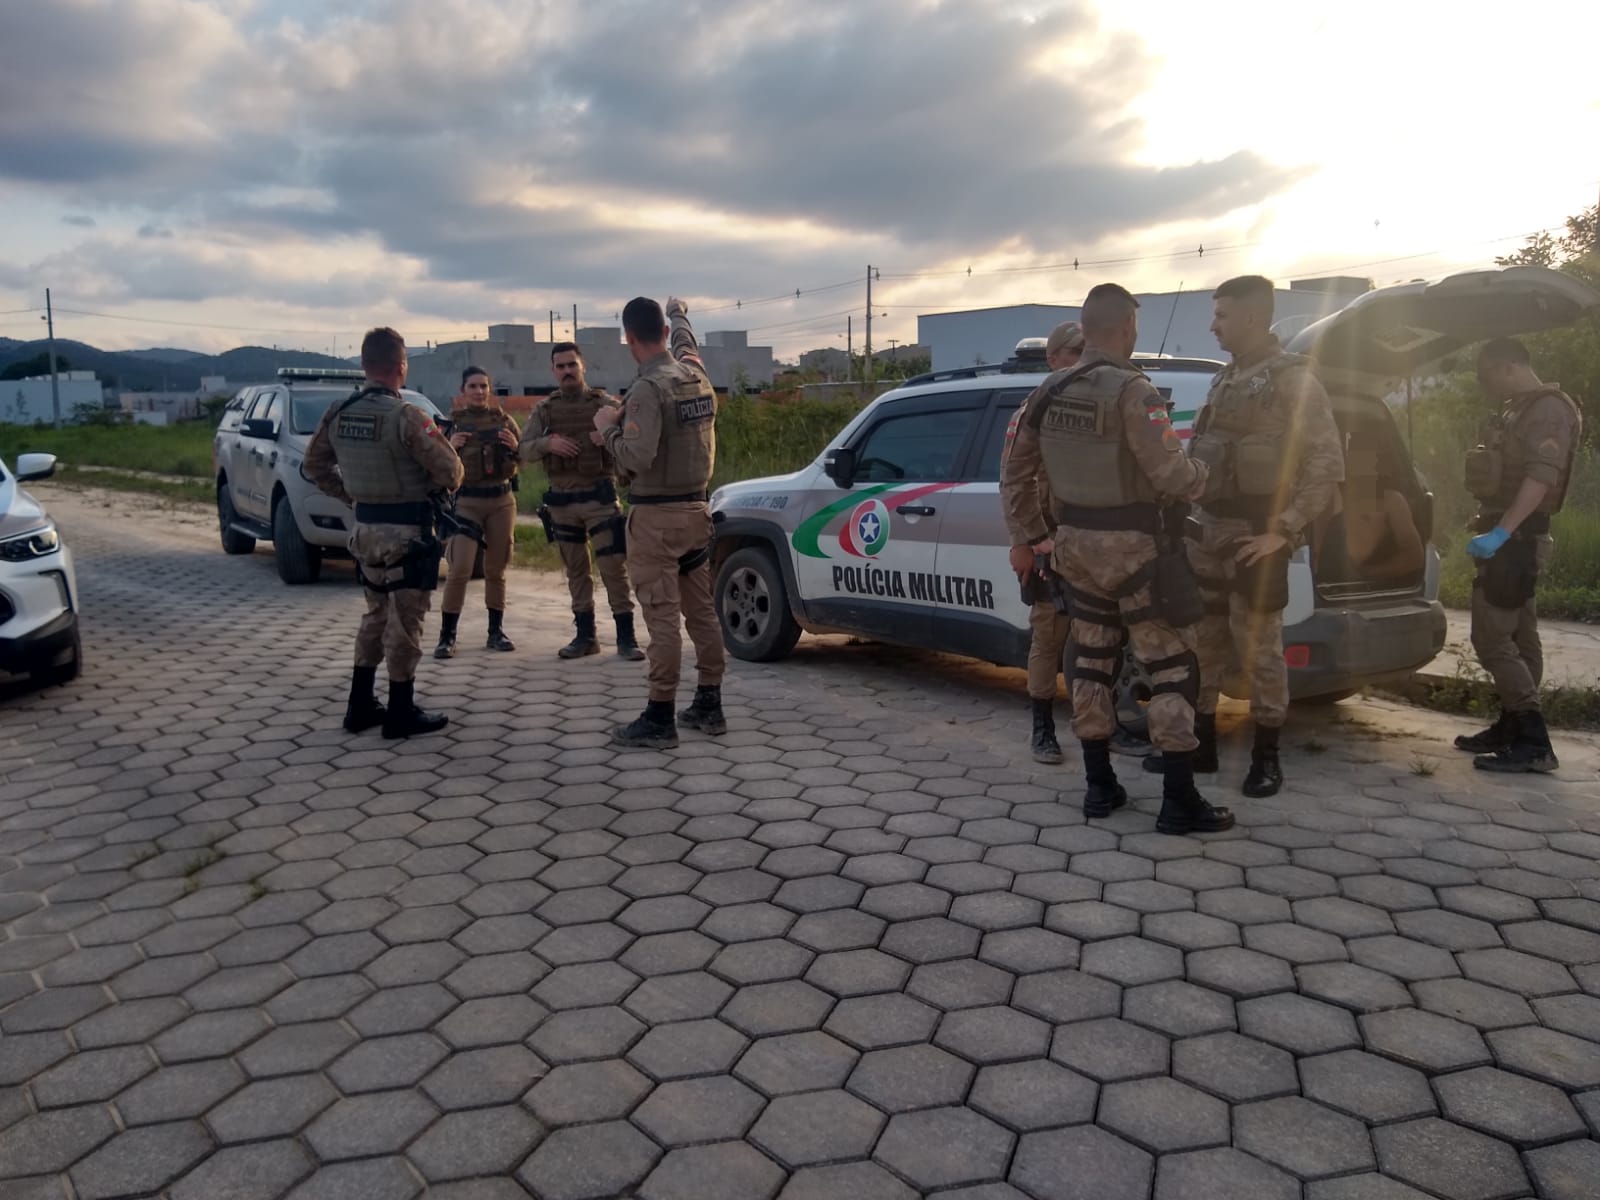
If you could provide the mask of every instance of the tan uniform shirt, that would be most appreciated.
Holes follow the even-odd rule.
[[[1520,440],[1519,457],[1522,477],[1547,485],[1550,490],[1540,504],[1538,512],[1557,512],[1569,486],[1575,446],[1581,433],[1581,416],[1574,403],[1553,384],[1533,392],[1513,397],[1504,406],[1509,436]],[[1520,480],[1505,480],[1505,494],[1512,499],[1521,484]]]
[[[1205,465],[1188,458],[1173,428],[1162,396],[1149,380],[1141,375],[1129,379],[1117,397],[1127,447],[1156,494],[1177,499],[1195,492],[1206,477]],[[1001,472],[1000,490],[1008,527],[1016,544],[1033,544],[1047,537],[1055,524],[1037,482],[1044,469],[1038,427],[1027,415],[1035,404],[1047,403],[1053,380],[1047,380],[1032,392],[1023,405],[1023,414]],[[1089,347],[1073,371],[1103,361],[1128,370],[1137,370],[1130,362]]]

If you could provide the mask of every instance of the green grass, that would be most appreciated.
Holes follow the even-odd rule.
[[[52,482],[71,487],[90,487],[160,496],[169,499],[211,505],[214,500],[214,488],[210,479],[180,480],[159,479],[146,476],[120,474],[113,470],[101,471],[86,470],[68,465],[58,467]]]
[[[214,428],[208,421],[181,423],[163,427],[140,425],[110,426],[71,425],[60,430],[14,425],[0,425],[0,456],[13,465],[18,454],[33,452],[54,453],[63,465],[95,465],[147,471],[169,475],[209,478],[211,471],[211,450]]]

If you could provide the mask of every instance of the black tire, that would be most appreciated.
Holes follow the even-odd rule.
[[[241,555],[253,553],[256,545],[256,539],[233,528],[237,515],[231,501],[227,481],[223,480],[217,486],[217,504],[220,538],[224,553],[231,555]]]
[[[734,657],[751,662],[770,662],[782,659],[792,651],[801,631],[790,610],[785,583],[777,561],[769,550],[758,547],[745,547],[730,554],[721,564],[716,575],[713,598],[726,647]]]
[[[67,684],[77,678],[81,671],[82,651],[81,634],[74,627],[72,639],[72,653],[70,659],[65,663],[46,668],[31,674],[32,681],[39,686],[58,686]]]
[[[306,542],[299,531],[290,505],[286,498],[280,498],[274,507],[272,524],[275,561],[280,578],[288,585],[314,584],[320,576],[322,557],[320,549]]]

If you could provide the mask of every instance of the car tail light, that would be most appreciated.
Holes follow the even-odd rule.
[[[1286,666],[1291,669],[1305,669],[1311,667],[1311,647],[1307,645],[1291,645],[1284,648],[1284,658]]]

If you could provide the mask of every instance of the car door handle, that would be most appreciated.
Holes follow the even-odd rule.
[[[896,512],[901,515],[912,516],[933,516],[936,511],[934,507],[925,505],[903,505],[896,508]]]

